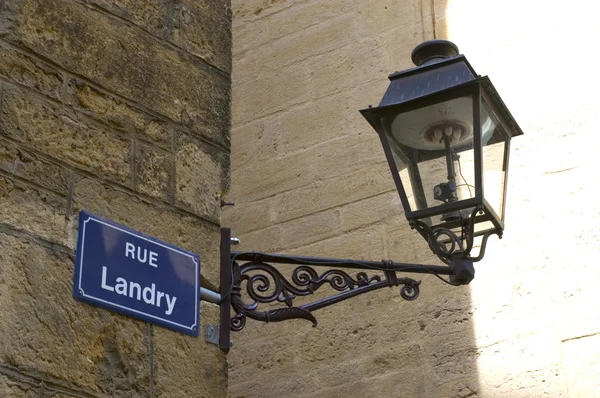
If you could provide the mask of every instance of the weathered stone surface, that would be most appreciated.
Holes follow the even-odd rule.
[[[255,21],[258,19],[269,16],[282,10],[288,8],[295,3],[300,3],[307,0],[284,1],[270,0],[247,0],[249,1],[234,2],[233,12],[234,16],[234,21]]]
[[[423,30],[421,23],[423,14],[428,12],[431,5],[427,2],[403,2],[401,6],[396,2],[392,0],[370,0],[361,2],[357,6],[357,12],[358,16],[357,29],[361,37],[375,37],[388,30],[406,26],[413,26],[413,30],[422,34]],[[397,41],[402,40],[402,37],[398,37]],[[422,37],[422,40],[427,40],[427,38]],[[398,48],[403,46],[399,43]]]
[[[240,204],[236,203],[235,206],[227,206],[222,209],[222,225],[228,227],[234,223],[235,227],[231,233],[236,236],[269,226],[273,222],[271,199],[267,199],[245,204]]]
[[[2,120],[1,133],[54,158],[92,172],[97,173],[122,184],[129,184],[131,180],[131,158],[132,144],[129,140],[101,129],[94,126],[71,110],[46,101],[21,89],[5,87],[2,108]]]
[[[0,175],[0,222],[18,230],[23,230],[52,242],[66,244],[68,239],[65,228],[66,224],[66,198],[36,188],[30,185],[17,181],[5,176]]]
[[[167,152],[144,145],[140,144],[136,150],[136,190],[141,193],[158,198],[167,202],[172,202],[173,192],[172,182],[174,171],[174,166],[173,155]]]
[[[312,26],[329,21],[335,18],[353,13],[354,2],[351,0],[343,0],[334,2],[290,2],[292,6],[272,15],[269,19],[269,24],[271,27],[271,39],[275,39],[306,30]]]
[[[135,196],[89,178],[82,178],[74,183],[73,194],[73,207],[71,216],[69,247],[75,248],[77,232],[76,215],[80,210],[87,210],[95,214],[106,217],[129,227],[200,255],[201,259],[201,276],[214,286],[218,286],[219,276],[219,227],[194,217],[183,215],[170,208],[154,205]]]
[[[8,79],[36,90],[53,98],[60,99],[64,81],[64,75],[51,66],[29,55],[16,50],[4,43],[0,43],[0,75]]]
[[[177,137],[175,160],[175,204],[179,207],[217,223],[220,221],[220,201],[225,195],[229,189],[229,154],[206,144],[201,141],[189,136],[182,134]]]
[[[405,70],[415,66],[411,59],[412,50],[418,45],[424,41],[423,38],[431,37],[428,31],[422,32],[421,28],[426,30],[431,27],[430,23],[422,22],[422,24],[417,23],[404,26],[399,26],[382,34],[383,43],[383,49],[389,56],[389,60],[391,69],[389,72]]]
[[[231,158],[231,170],[235,171],[254,161],[263,161],[276,156],[280,143],[281,127],[278,115],[274,117],[269,117],[234,128],[234,135],[243,138],[233,145],[235,145],[236,156]]]
[[[150,385],[150,362],[149,341],[146,324],[76,302],[72,297],[73,256],[49,250],[29,242],[0,233],[0,265],[1,273],[0,294],[4,299],[0,301],[2,317],[0,321],[0,363],[55,380],[62,380],[74,386],[113,396],[147,395]]]
[[[358,135],[338,138],[327,142],[309,151],[300,151],[284,157],[273,158],[265,161],[255,161],[246,165],[243,170],[236,170],[234,177],[238,183],[232,187],[232,196],[244,197],[247,201],[254,201],[298,188],[307,189],[311,186],[338,181],[346,179],[350,183],[349,175],[354,175],[361,171],[364,178],[362,185],[371,185],[377,180],[383,180],[383,175],[374,171],[384,170],[387,165],[383,157],[383,152],[378,141]],[[244,173],[250,175],[260,176],[260,178],[243,178]],[[324,192],[323,196],[335,196],[334,191]],[[290,202],[290,206],[298,205],[303,206],[305,202],[299,203],[296,201]],[[388,189],[394,183],[388,175],[384,175],[389,182]],[[320,202],[313,197],[308,196],[314,205]],[[368,196],[381,192],[369,191]],[[360,196],[364,191],[355,193]]]
[[[172,145],[174,126],[167,122],[158,118],[152,116],[126,103],[79,80],[72,79],[69,81],[68,90],[69,96],[67,100],[70,105],[92,117],[104,122],[115,128],[137,136],[152,143],[167,149],[171,149]]]
[[[355,107],[349,102],[347,92],[337,95],[309,102],[309,103],[294,107],[280,115],[279,134],[279,143],[277,150],[279,156],[286,156],[322,143],[352,134],[355,130],[355,121],[360,114],[355,113]]]
[[[341,176],[329,178],[317,181],[310,185],[287,191],[277,195],[273,199],[274,217],[279,223],[299,216],[342,205],[388,191],[395,186],[389,175],[389,167],[386,162],[371,166],[368,172],[358,171]],[[271,189],[277,189],[274,185]]]
[[[220,309],[218,305],[202,302],[200,310],[201,328],[200,337],[196,338],[160,328],[154,328],[155,391],[158,397],[192,396],[199,397],[227,397],[227,392],[224,387],[227,383],[228,366],[226,356],[217,345],[209,343],[204,339],[207,325],[219,326]]]
[[[383,240],[382,231],[378,228],[365,228],[360,230],[340,236],[335,237],[305,246],[290,250],[291,254],[325,257],[343,258],[362,259],[371,260],[380,258],[383,251]]]
[[[240,243],[239,250],[273,252],[279,251],[282,247],[282,229],[279,224],[245,234],[240,234],[234,233],[231,235],[240,239]],[[235,224],[233,226],[235,232]]]
[[[301,103],[309,99],[311,94],[311,87],[307,83],[307,70],[304,64],[292,64],[267,75],[258,68],[253,60],[243,60],[238,63],[238,69],[233,75],[233,81],[232,94],[236,99],[232,106],[232,125],[238,125],[286,109],[293,105]]]
[[[49,3],[39,0],[24,0],[18,3],[17,15],[11,16],[13,23],[6,25],[4,31],[13,43],[21,43],[71,71],[78,73],[127,98],[135,101],[172,119],[192,126],[199,133],[214,141],[229,146],[228,138],[230,99],[229,78],[199,63],[183,52],[176,50],[159,40],[121,22],[91,10],[82,4],[62,0]]]
[[[0,138],[0,168],[8,172],[63,195],[67,194],[71,171],[65,167],[54,163],[45,158],[25,149],[19,147],[15,144]]]
[[[188,0],[183,0],[180,5],[180,11],[179,32],[176,32],[175,41],[193,54],[203,59],[210,64],[226,72],[231,73],[231,51],[232,41],[230,0],[206,0],[201,2]]]
[[[79,211],[85,209],[201,255],[201,285],[215,290],[219,283],[219,198],[228,189],[230,108],[231,18],[228,1],[199,2],[155,0],[60,0],[49,3],[43,0],[0,0],[0,397],[73,397],[226,396],[227,365],[224,353],[201,338],[187,337],[74,300],[71,293]],[[218,325],[219,307],[202,304],[203,320]],[[174,188],[178,180],[180,208],[176,209]],[[176,155],[179,161],[177,175],[175,169]]]
[[[402,218],[404,217],[398,192],[396,190],[360,200],[355,201],[339,208],[340,214],[340,228],[345,231],[351,230],[384,221],[389,221],[394,218]]]
[[[247,24],[241,23],[234,18],[233,24],[234,28],[232,33],[233,39],[233,44],[232,53],[234,57],[239,54],[254,47],[258,47],[268,42],[270,38],[270,24],[266,23],[258,23]]]
[[[92,2],[114,14],[119,16],[132,22],[144,29],[154,34],[161,36],[165,34],[166,24],[167,19],[172,18],[169,14],[169,8],[165,0],[92,0]]]
[[[393,50],[391,45],[392,38],[383,37],[371,38],[373,39],[364,38],[360,41],[354,42],[330,52],[309,58],[306,62],[315,98],[325,97],[339,92],[343,92],[338,101],[351,107],[344,117],[362,119],[358,109],[366,108],[368,101],[363,84],[369,82],[369,91],[382,86],[375,98],[378,102],[386,87],[386,81],[380,78],[396,70],[398,66],[391,63],[389,58],[398,50]],[[351,97],[347,92],[359,87],[356,97],[361,101],[357,104],[348,101]],[[332,113],[336,107],[332,107]],[[325,112],[327,108],[320,111]]]
[[[40,392],[37,386],[29,384],[16,380],[11,379],[4,375],[0,374],[0,396],[7,397],[13,397],[20,398],[25,397],[30,398],[39,397]]]
[[[512,149],[504,239],[490,238],[484,260],[476,264],[476,279],[468,286],[457,288],[446,285],[432,276],[418,275],[422,282],[420,299],[407,304],[392,288],[341,303],[318,312],[319,328],[312,330],[299,321],[269,325],[249,324],[237,337],[245,349],[231,352],[231,396],[333,396],[490,397],[593,396],[598,387],[596,339],[600,328],[594,282],[598,280],[599,231],[596,220],[600,211],[595,190],[597,177],[598,113],[594,106],[596,91],[593,79],[582,85],[573,84],[564,72],[572,67],[570,57],[559,57],[549,64],[546,56],[561,48],[577,53],[586,53],[585,36],[598,29],[586,7],[517,2],[437,1],[430,2],[356,1],[351,9],[324,22],[304,15],[322,4],[289,1],[274,3],[260,0],[234,2],[234,37],[243,42],[235,44],[234,93],[247,93],[254,76],[277,79],[283,64],[292,62],[303,81],[289,85],[288,99],[295,93],[303,99],[280,108],[271,98],[255,98],[234,122],[233,157],[244,157],[233,175],[232,193],[241,209],[261,202],[270,208],[252,231],[254,242],[264,230],[270,243],[276,232],[283,236],[287,225],[333,209],[340,212],[340,224],[334,238],[295,249],[292,238],[277,251],[317,255],[360,256],[368,247],[356,251],[362,231],[378,232],[383,242],[370,254],[405,262],[440,264],[422,237],[406,225],[385,163],[376,171],[389,182],[388,189],[379,191],[360,182],[378,175],[370,163],[360,159],[362,167],[343,175],[332,175],[331,169],[348,170],[341,154],[333,166],[317,165],[326,177],[320,180],[311,151],[320,151],[333,132],[351,116],[337,103],[318,102],[321,97],[349,95],[344,103],[357,109],[377,104],[387,85],[387,73],[412,67],[410,52],[421,41],[436,38],[453,40],[479,73],[488,74],[527,135],[511,142]],[[334,43],[319,43],[307,49],[297,37],[314,35],[316,27],[346,29],[345,18],[352,18],[355,40],[334,48]],[[275,125],[286,122],[278,141],[279,152],[257,162],[252,153],[272,150],[265,142],[244,143],[249,127]],[[423,347],[421,363],[395,355],[412,343]],[[374,133],[359,117],[347,134]],[[594,62],[581,62],[577,70],[580,76],[594,76]],[[331,121],[324,119],[313,136],[311,119],[331,113]],[[344,144],[321,155],[326,158],[345,149]],[[293,110],[316,109],[294,119]],[[282,45],[287,59],[273,55]],[[381,372],[372,377],[368,361]],[[292,33],[270,42],[268,36]],[[508,19],[515,28],[502,29]],[[493,17],[472,19],[476,13]],[[354,149],[344,155],[352,160]],[[320,48],[332,46],[322,54]]]
[[[285,247],[289,248],[306,245],[336,235],[340,225],[340,215],[338,210],[330,210],[310,215],[282,224],[282,243]]]
[[[354,27],[354,15],[343,15],[318,25],[308,27],[302,31],[294,34],[287,35],[270,43],[268,50],[271,54],[265,61],[268,66],[277,69],[297,62],[308,58],[312,56],[320,54],[342,47],[346,44],[356,40],[356,35]]]

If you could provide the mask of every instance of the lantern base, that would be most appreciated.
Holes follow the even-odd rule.
[[[457,285],[467,285],[474,279],[475,273],[473,262],[474,261],[470,259],[459,258],[450,260],[449,264],[453,271],[452,275],[450,275],[450,282]]]

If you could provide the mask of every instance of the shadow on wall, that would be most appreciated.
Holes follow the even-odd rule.
[[[241,250],[257,250],[305,255],[376,260],[386,257],[400,262],[440,264],[418,233],[411,231],[405,219],[376,134],[357,111],[370,103],[377,104],[386,89],[388,73],[412,67],[409,52],[422,41],[445,37],[445,1],[415,1],[276,2],[254,11],[249,2],[234,1],[234,64],[231,198],[237,207],[224,211],[224,222],[242,242]],[[234,344],[230,354],[229,392],[231,397],[476,397],[480,391],[470,286],[453,288],[432,277],[423,275],[420,298],[410,303],[401,298],[398,289],[381,290],[314,312],[320,325],[313,329],[309,322],[299,320],[267,324],[249,321],[241,332],[231,334]],[[490,239],[490,248],[499,241]]]

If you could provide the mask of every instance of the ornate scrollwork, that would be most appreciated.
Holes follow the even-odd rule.
[[[476,257],[471,257],[470,252],[473,246],[475,233],[475,218],[478,212],[482,210],[481,207],[475,207],[472,212],[469,218],[464,219],[461,231],[461,236],[450,229],[441,227],[433,228],[421,221],[415,220],[411,222],[411,226],[416,229],[427,239],[430,248],[443,262],[448,263],[454,258],[463,258],[478,261],[482,258],[486,243],[491,233],[484,234],[480,254]]]
[[[292,282],[299,286],[306,286],[308,290],[312,293],[319,289],[323,284],[327,283],[334,289],[341,292],[350,289],[361,286],[365,286],[373,282],[381,281],[381,277],[377,275],[369,278],[365,272],[358,272],[354,280],[350,275],[343,271],[339,270],[330,270],[319,276],[315,270],[308,266],[299,266],[292,272]]]
[[[400,290],[400,294],[403,299],[410,301],[416,300],[419,296],[420,290],[419,286],[421,282],[419,281],[415,281],[409,278],[405,278],[404,284]]]
[[[268,322],[276,322],[291,319],[305,319],[311,321],[315,327],[318,323],[311,311],[362,293],[384,287],[402,285],[400,293],[405,300],[415,300],[419,294],[419,282],[409,278],[396,279],[394,271],[385,271],[387,277],[389,272],[394,275],[393,279],[382,280],[380,275],[369,276],[364,272],[358,272],[355,277],[350,276],[347,272],[336,269],[329,270],[320,274],[312,267],[305,265],[301,265],[292,270],[291,281],[287,279],[273,266],[258,259],[243,264],[233,263],[233,284],[231,292],[231,304],[235,311],[235,315],[230,320],[230,330],[238,331],[244,328],[247,318]],[[299,296],[306,296],[314,293],[324,285],[329,285],[333,290],[340,292],[331,297],[301,306],[294,306],[293,301]],[[283,308],[261,311],[257,310],[260,303],[284,303],[287,308]],[[242,293],[244,289],[252,302],[245,302],[242,298]]]

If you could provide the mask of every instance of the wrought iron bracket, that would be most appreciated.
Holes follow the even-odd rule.
[[[407,301],[415,300],[419,297],[421,281],[406,277],[399,277],[397,273],[433,274],[446,282],[455,285],[468,284],[474,277],[473,264],[471,260],[462,258],[451,261],[445,266],[399,263],[387,260],[375,261],[307,257],[255,252],[231,252],[231,235],[230,228],[221,228],[220,312],[219,345],[221,349],[227,351],[231,346],[230,331],[239,331],[243,329],[248,318],[264,322],[278,322],[293,319],[307,319],[316,327],[317,321],[312,312],[365,293],[388,287],[400,286],[400,296]],[[295,306],[294,301],[298,296],[311,296],[324,286],[331,288],[333,294],[302,305]],[[272,264],[284,264],[295,268],[276,267]],[[262,310],[258,308],[260,304],[267,304],[270,308]],[[443,279],[440,275],[450,275],[450,282]],[[353,277],[348,270],[358,270]],[[380,271],[370,276],[366,271]],[[320,272],[316,270],[321,267],[330,268]],[[271,308],[278,303],[281,308]],[[231,311],[232,307],[234,311],[233,317]]]

